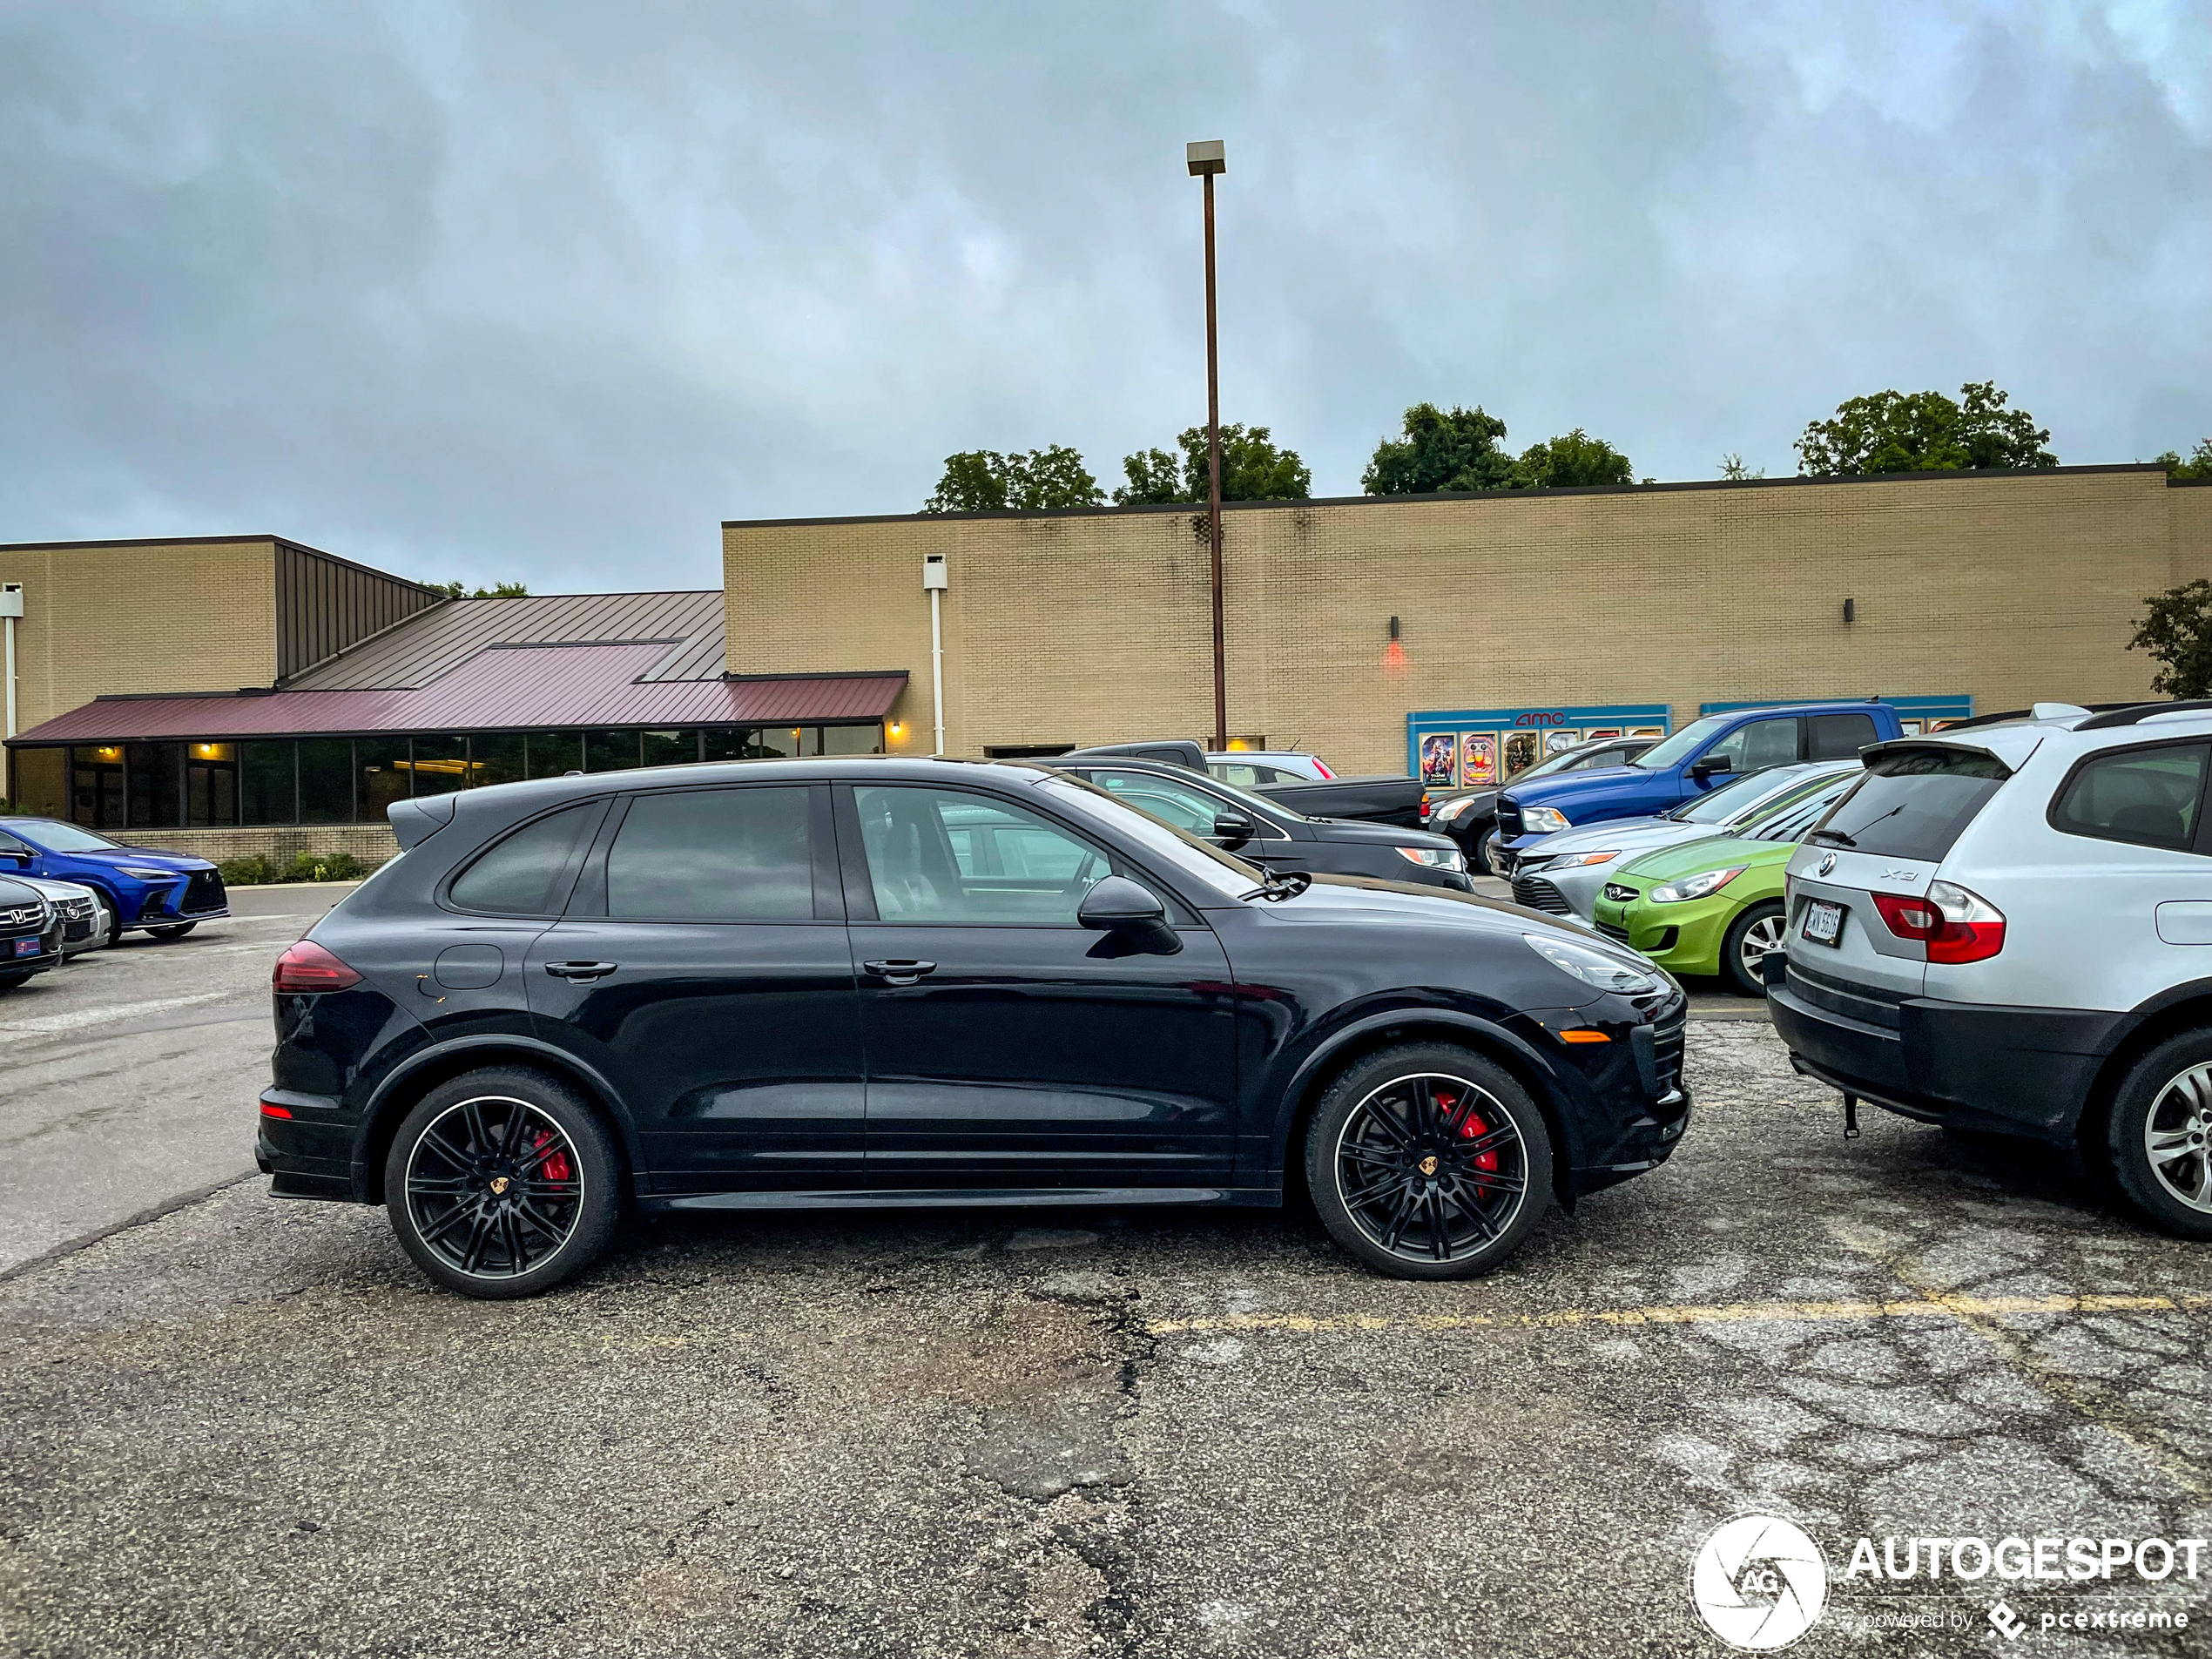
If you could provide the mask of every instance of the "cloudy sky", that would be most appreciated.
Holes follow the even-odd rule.
[[[249,0],[16,0],[0,24],[0,541],[272,531],[414,576],[526,580],[536,591],[718,583],[721,519],[913,510],[952,450],[1073,443],[1109,485],[1124,455],[1204,418],[1197,185],[1183,172],[1185,139],[1227,141],[1220,207],[1224,418],[1268,424],[1312,464],[1317,494],[1355,494],[1366,456],[1410,401],[1483,403],[1520,445],[1580,425],[1623,448],[1643,476],[1710,478],[1725,450],[1786,474],[1803,425],[1855,393],[1994,379],[2050,428],[2063,462],[2129,461],[2212,434],[2212,0],[1595,0],[1590,3],[255,3]]]

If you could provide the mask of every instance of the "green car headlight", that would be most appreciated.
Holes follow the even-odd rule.
[[[1744,866],[1706,872],[1656,887],[1648,891],[1646,897],[1655,903],[1674,903],[1702,899],[1718,892],[1743,872]]]

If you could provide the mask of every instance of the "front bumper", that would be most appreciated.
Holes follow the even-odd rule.
[[[1691,1095],[1682,1074],[1689,1007],[1680,988],[1669,986],[1663,995],[1641,999],[1608,998],[1593,1007],[1538,1017],[1568,1062],[1557,1069],[1567,1084],[1561,1108],[1572,1116],[1566,1149],[1568,1190],[1576,1196],[1606,1188],[1659,1166],[1679,1144],[1692,1112]],[[1575,1024],[1603,1029],[1612,1040],[1601,1045],[1557,1042],[1558,1029]]]
[[[1716,897],[1657,906],[1642,900],[1615,901],[1600,897],[1592,907],[1592,921],[1597,930],[1639,952],[1673,972],[1710,976],[1720,972],[1720,956],[1728,927],[1739,910],[1734,900]]]
[[[2069,1143],[2102,1063],[2124,1035],[2130,1016],[2116,1012],[1964,1004],[1917,997],[1893,998],[1790,968],[1778,954],[1769,958],[1767,998],[1773,1021],[1797,1071],[1841,1091],[1919,1121],[2028,1136],[2058,1143]]]
[[[64,959],[61,926],[56,921],[39,934],[14,934],[0,937],[0,972],[37,971],[51,968],[60,964]],[[37,948],[30,954],[19,954],[20,941],[30,941]]]

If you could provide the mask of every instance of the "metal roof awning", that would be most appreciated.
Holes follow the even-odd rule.
[[[105,743],[172,738],[207,739],[619,727],[684,727],[715,725],[781,725],[884,718],[907,683],[906,671],[686,679],[646,678],[683,642],[661,638],[618,644],[489,645],[422,686],[101,698],[18,735],[10,744]]]

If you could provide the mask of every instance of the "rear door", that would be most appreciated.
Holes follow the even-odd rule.
[[[527,982],[541,1031],[610,1079],[630,1109],[644,1147],[648,1190],[662,1193],[860,1188],[865,1181],[864,1104],[857,994],[844,921],[827,783],[759,783],[638,792],[619,800],[589,859],[566,915],[531,947]]]

